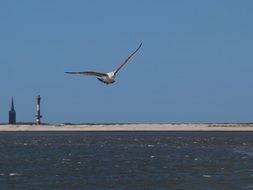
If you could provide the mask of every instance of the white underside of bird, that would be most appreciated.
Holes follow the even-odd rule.
[[[115,82],[115,78],[116,76],[115,71],[111,72],[105,74],[108,76],[97,77],[98,80],[106,84],[110,84]]]
[[[139,50],[142,45],[142,43],[141,43],[136,50],[125,59],[123,63],[120,64],[116,70],[111,72],[105,73],[91,71],[81,72],[65,72],[68,74],[77,74],[89,76],[96,76],[99,81],[105,84],[111,84],[115,82],[116,75],[123,66],[128,63],[129,59]]]

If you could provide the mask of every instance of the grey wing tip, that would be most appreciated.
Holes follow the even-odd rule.
[[[77,72],[64,72],[67,74],[77,74]]]
[[[143,43],[141,42],[140,44],[134,53],[138,51],[141,47]]]

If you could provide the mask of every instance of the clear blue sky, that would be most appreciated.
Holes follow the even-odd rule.
[[[68,122],[135,122],[156,123],[179,122],[253,122],[253,116],[253,10],[253,1],[249,0],[159,0],[155,1],[151,0],[94,0],[90,1],[74,0],[23,0],[2,0],[0,4],[0,63],[1,67],[0,82],[1,89],[0,100],[0,122],[7,122],[11,98],[14,97],[18,121],[34,121],[35,109],[35,97],[40,94],[42,98],[42,106],[43,122],[59,123]],[[101,83],[92,77],[74,76],[66,75],[64,71],[82,71],[91,70],[108,72],[114,69],[138,46],[141,41],[144,45],[131,61],[118,75],[116,83],[108,86]]]

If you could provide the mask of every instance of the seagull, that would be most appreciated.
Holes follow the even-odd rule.
[[[142,44],[142,42],[135,51],[126,58],[123,62],[123,63],[120,64],[117,69],[111,72],[105,73],[91,71],[83,72],[66,72],[64,73],[71,74],[77,74],[89,76],[96,76],[99,81],[105,84],[111,84],[115,82],[116,75],[123,66],[128,63],[128,62],[133,55],[141,48]]]

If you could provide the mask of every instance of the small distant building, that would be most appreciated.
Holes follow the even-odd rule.
[[[14,102],[13,97],[11,103],[11,108],[9,112],[9,124],[16,124],[16,112],[14,106]]]

